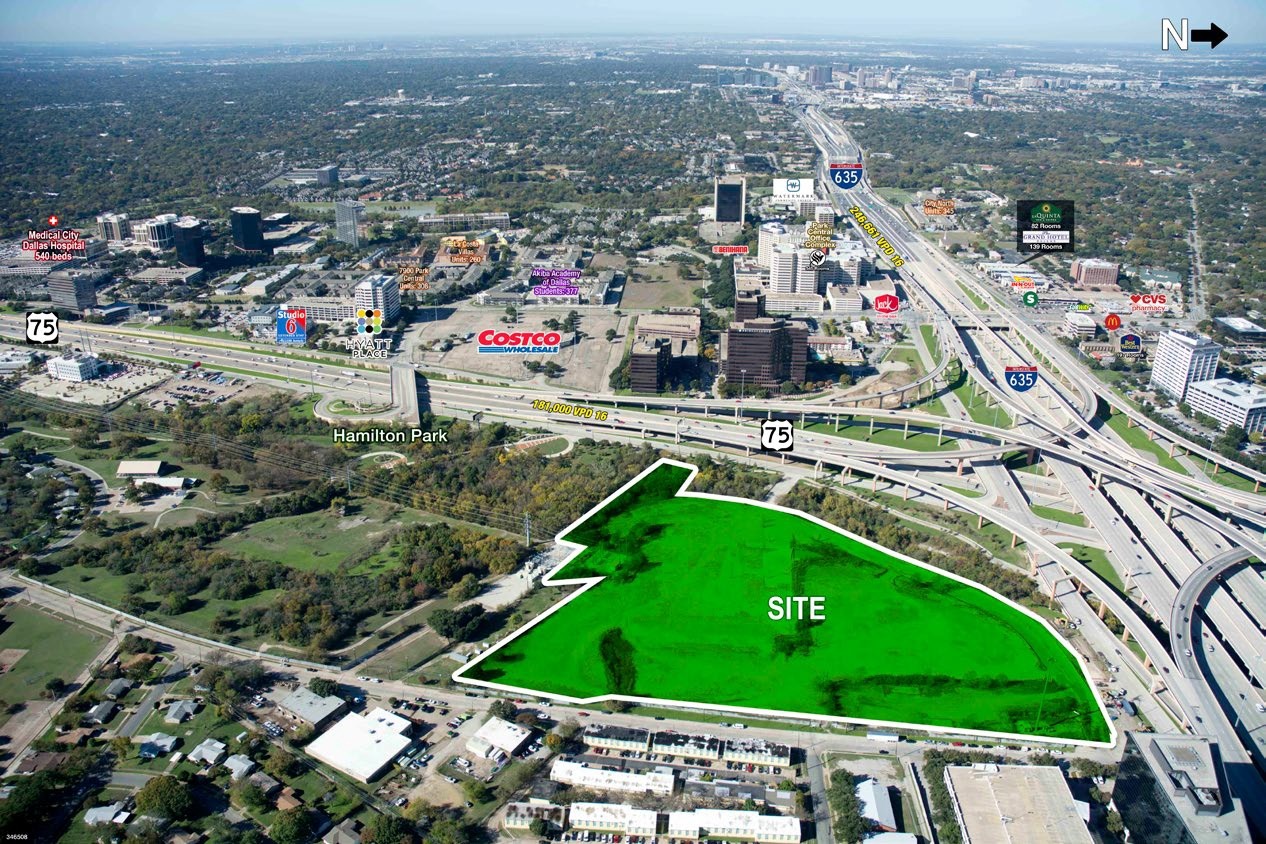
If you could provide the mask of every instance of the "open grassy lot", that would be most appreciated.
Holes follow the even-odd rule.
[[[566,538],[587,548],[550,579],[564,584],[577,578],[604,578],[457,674],[510,689],[587,700],[607,696],[831,716],[854,719],[1106,742],[1110,729],[1077,658],[1046,625],[995,595],[800,516],[733,500],[721,501],[675,494],[689,473],[677,464],[662,463],[638,483],[568,533]],[[821,612],[785,613],[769,596],[822,596]],[[870,648],[856,649],[857,630],[869,631]]]
[[[333,571],[349,559],[364,560],[356,568],[357,572],[370,573],[386,566],[386,558],[377,558],[374,565],[368,561],[386,543],[393,529],[434,520],[417,511],[403,510],[383,512],[380,507],[371,504],[346,516],[324,511],[267,520],[250,526],[216,543],[216,547],[232,555],[270,560],[301,570]]]
[[[1073,558],[1085,565],[1101,577],[1118,591],[1124,594],[1124,584],[1120,574],[1116,570],[1108,559],[1105,551],[1101,549],[1074,543],[1062,543],[1057,546],[1067,551]]]
[[[677,263],[639,267],[633,271],[636,276],[627,281],[620,306],[627,309],[649,309],[674,306],[690,306],[693,302],[692,291],[698,287],[706,287],[707,279],[685,279]]]
[[[884,427],[877,423],[872,434],[868,422],[858,421],[852,424],[841,423],[839,431],[835,431],[834,423],[823,422],[806,424],[805,429],[813,432],[922,452],[949,451],[958,449],[953,438],[947,434],[938,447],[936,433],[912,427],[909,436],[906,436],[902,427]]]
[[[3,620],[3,630],[0,634],[0,649],[26,652],[0,676],[0,699],[12,703],[38,699],[46,683],[55,676],[68,684],[84,669],[104,645],[107,637],[103,634],[29,607],[10,603],[0,615]],[[0,724],[9,717],[0,712]]]

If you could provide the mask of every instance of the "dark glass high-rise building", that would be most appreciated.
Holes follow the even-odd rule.
[[[189,267],[200,267],[204,265],[205,261],[204,234],[202,221],[195,218],[185,218],[174,224],[174,232],[175,248],[178,260],[183,265]]]
[[[1165,735],[1128,732],[1113,795],[1114,801],[1132,841],[1162,844],[1199,844],[1227,840],[1249,840],[1243,812],[1230,800],[1218,747],[1207,738],[1182,735]]]
[[[251,252],[261,252],[266,251],[261,213],[256,209],[242,206],[230,209],[230,222],[233,245],[240,250]]]
[[[721,223],[743,223],[745,219],[745,178],[739,177],[716,178],[714,190],[715,221]]]
[[[808,331],[803,325],[790,324],[781,319],[764,317],[731,323],[724,338],[724,370],[727,382],[748,387],[776,388],[785,381],[799,383],[804,381],[806,369]]]

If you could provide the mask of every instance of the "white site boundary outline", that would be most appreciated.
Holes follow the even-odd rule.
[[[1003,740],[1107,748],[1116,745],[1117,732],[1082,657],[1045,619],[1023,606],[982,585],[887,548],[807,513],[766,502],[716,494],[686,491],[699,472],[698,466],[662,457],[558,533],[554,542],[572,549],[567,557],[542,578],[541,585],[581,587],[530,622],[455,671],[451,677],[458,682],[490,689],[547,698],[569,704],[593,705],[610,699],[651,706],[663,705],[774,718],[792,718],[862,725],[913,729],[951,736],[977,736]],[[1057,641],[1065,647],[1081,670],[1111,737],[1109,742],[1015,733],[1009,733],[791,711],[732,706],[701,702],[609,694],[585,698],[465,677],[466,673],[603,581],[606,577],[553,579],[556,574],[589,547],[560,538],[602,510],[650,474],[665,465],[688,469],[689,474],[674,496],[746,504],[796,516],[907,563],[974,588],[1036,620]]]

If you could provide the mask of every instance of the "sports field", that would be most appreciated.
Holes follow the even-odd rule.
[[[1099,742],[1111,741],[1109,726],[1075,656],[1041,621],[987,592],[884,551],[802,515],[731,499],[677,495],[691,471],[665,460],[561,538],[587,548],[549,578],[554,584],[580,578],[605,577],[454,676],[582,700],[610,695],[981,731]],[[770,596],[823,597],[823,620],[772,620]]]

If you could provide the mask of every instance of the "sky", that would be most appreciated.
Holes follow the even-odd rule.
[[[1020,42],[1099,42],[1159,44],[1161,16],[1189,16],[1191,28],[1204,28],[1212,21],[1229,33],[1228,45],[1266,44],[1266,3],[1261,0],[1202,0],[1184,5],[1144,0],[892,0],[880,2],[861,0],[726,0],[483,0],[474,4],[420,0],[60,0],[55,2],[0,0],[0,42],[189,42],[282,40],[289,41],[413,38],[450,36],[671,34],[766,35],[815,34],[830,37],[863,37],[897,40],[937,39]]]

